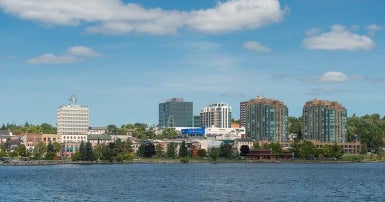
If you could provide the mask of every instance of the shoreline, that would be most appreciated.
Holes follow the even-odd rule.
[[[115,164],[194,164],[199,163],[222,164],[243,163],[247,164],[270,163],[285,163],[308,164],[331,164],[336,163],[334,164],[341,163],[380,163],[385,161],[375,160],[370,161],[366,160],[358,161],[334,160],[265,160],[261,161],[241,160],[220,160],[216,161],[204,160],[191,159],[187,162],[182,162],[181,159],[169,159],[171,160],[163,159],[136,159],[136,160],[120,162],[96,161],[82,161],[60,160],[36,160],[28,161],[16,160],[12,160],[8,162],[0,162],[0,166],[34,166],[57,165],[67,165],[69,164],[80,165]]]

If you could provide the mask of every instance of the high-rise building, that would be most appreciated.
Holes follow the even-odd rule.
[[[240,121],[240,127],[242,127],[246,128],[246,109],[248,101],[243,101],[245,102],[241,102],[240,105],[240,118],[239,123]]]
[[[159,126],[163,128],[166,127],[192,127],[193,113],[193,103],[191,102],[186,102],[181,98],[172,98],[163,103],[159,103]]]
[[[342,143],[346,142],[347,138],[347,110],[342,105],[337,102],[333,102],[325,100],[314,99],[314,100],[306,102],[303,108],[303,116],[302,114],[303,122],[303,139],[306,140],[315,141],[319,142]]]
[[[193,118],[193,122],[192,127],[202,127],[201,120],[201,119],[200,115],[194,115]]]
[[[265,98],[260,96],[254,99],[247,101],[246,108],[246,137],[259,141],[274,142],[282,142],[287,141],[288,137],[288,109],[286,105],[282,102],[275,100]]]
[[[58,107],[57,112],[57,129],[58,135],[62,135],[62,142],[77,142],[86,141],[88,133],[89,127],[89,108],[86,106],[78,105],[76,96],[72,96],[69,101],[71,102],[67,105]]]
[[[212,104],[207,107],[203,108],[200,113],[201,121],[202,126],[208,127],[225,128],[230,128],[231,126],[231,107],[224,103],[215,103],[217,104]]]

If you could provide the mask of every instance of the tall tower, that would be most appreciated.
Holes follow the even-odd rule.
[[[166,127],[191,127],[192,125],[193,113],[193,103],[191,102],[186,102],[181,98],[172,98],[163,103],[159,103],[159,126],[163,128]]]
[[[248,101],[243,101],[245,102],[241,102],[240,105],[240,126],[246,128],[246,109]]]
[[[69,99],[69,103],[70,104],[58,107],[57,112],[57,127],[58,135],[62,135],[62,142],[77,142],[86,141],[88,133],[89,127],[89,107],[77,104],[77,99],[74,95]]]
[[[260,96],[255,99],[249,100],[246,105],[246,137],[259,141],[276,142],[280,142],[288,140],[288,108],[284,103],[277,100],[268,99]]]
[[[217,104],[212,104],[207,107],[203,108],[200,113],[201,121],[202,126],[208,127],[225,128],[230,128],[231,126],[231,107],[224,103],[215,103]]]
[[[303,108],[303,132],[302,130],[304,140],[319,141],[317,142],[343,143],[347,141],[347,110],[342,105],[337,102],[333,102],[325,100],[314,99],[314,100],[306,102]]]

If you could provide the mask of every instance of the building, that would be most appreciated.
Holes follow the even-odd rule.
[[[57,110],[57,133],[62,136],[62,141],[64,144],[64,152],[74,153],[74,152],[78,151],[81,141],[87,141],[87,137],[89,129],[89,107],[77,104],[77,100],[75,96],[72,96],[69,101],[70,101],[69,105],[60,106]]]
[[[34,151],[35,147],[40,142],[42,142],[42,134],[31,134],[25,133],[27,134],[20,134],[20,139],[23,145],[24,144],[26,147],[27,151],[32,152]]]
[[[245,129],[246,125],[246,109],[248,101],[243,101],[245,102],[241,102],[240,105],[240,120],[239,118],[240,127],[244,127]]]
[[[88,135],[103,135],[107,133],[107,127],[89,127]]]
[[[288,140],[288,108],[283,102],[258,96],[256,99],[249,100],[246,105],[246,137],[257,141],[276,142],[282,142]]]
[[[303,108],[303,116],[302,114],[303,122],[303,139],[306,140],[319,142],[338,143],[345,143],[347,140],[347,110],[342,105],[337,102],[333,102],[325,100],[314,99],[314,100],[306,102]]]
[[[203,108],[200,113],[201,121],[201,125],[205,127],[227,128],[231,128],[231,107],[224,103],[215,103],[217,104],[212,104],[207,107]]]
[[[193,119],[192,127],[201,127],[202,126],[201,123],[201,119],[200,115],[195,115],[194,114]]]
[[[159,127],[163,128],[168,127],[192,127],[193,115],[193,103],[191,102],[186,102],[181,98],[172,98],[163,103],[159,103]]]

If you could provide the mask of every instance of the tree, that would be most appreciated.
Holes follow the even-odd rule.
[[[162,158],[164,155],[163,149],[161,144],[157,143],[159,144],[157,144],[155,150],[156,148],[156,157],[158,158]]]
[[[175,128],[167,128],[162,131],[162,136],[169,139],[173,139],[177,134],[177,130],[176,132]]]
[[[248,145],[242,145],[240,149],[240,156],[246,156],[250,153],[250,149]]]
[[[6,148],[4,144],[2,142],[0,145],[0,157],[5,157],[6,155]]]
[[[50,142],[49,142],[47,146],[47,150],[46,154],[45,159],[49,160],[53,160],[56,155],[56,153],[54,145]]]
[[[93,149],[92,144],[88,141],[87,143],[86,141],[85,148],[85,159],[83,159],[87,161],[91,161],[95,160]]]
[[[79,147],[79,159],[76,160],[79,160],[84,161],[86,158],[86,147],[84,142],[82,140]]]
[[[343,153],[343,149],[335,142],[330,148],[330,156],[338,159],[342,157]]]
[[[176,152],[177,144],[173,142],[171,142],[167,145],[167,149],[166,156],[169,158],[176,158]]]
[[[201,158],[203,158],[207,156],[207,153],[205,149],[199,149],[197,153],[197,155]]]
[[[24,157],[28,157],[29,155],[27,151],[26,146],[23,144],[19,144],[17,148],[17,149],[19,156]]]
[[[254,141],[256,142],[253,142],[253,148],[256,149],[260,149],[261,147],[258,141]]]
[[[217,148],[213,147],[215,148],[211,148],[209,156],[210,156],[211,160],[215,162],[220,156],[220,150],[221,149]]]
[[[179,157],[182,158],[187,157],[188,155],[188,149],[187,149],[185,141],[182,141],[182,142],[179,149]]]
[[[153,143],[148,143],[146,144],[145,145],[144,152],[144,156],[145,158],[149,158],[154,156],[156,152],[155,151],[155,147]]]
[[[283,151],[281,145],[277,142],[278,143],[273,143],[273,142],[269,144],[268,147],[268,148],[272,149],[272,150],[274,154],[278,154],[278,155],[282,154]]]
[[[233,150],[231,145],[227,143],[223,144],[221,144],[220,149],[220,157],[225,158],[231,158],[233,153]]]
[[[300,117],[301,118],[292,117],[288,117],[288,126],[289,124],[288,130],[290,134],[293,133],[298,135],[297,138],[300,139],[302,138],[302,118]]]
[[[41,159],[44,155],[45,157],[46,150],[47,148],[44,142],[39,142],[35,147],[33,152],[34,156],[34,159]]]
[[[309,159],[313,159],[313,158],[318,156],[318,152],[317,148],[314,143],[313,143],[309,141],[305,141],[301,144],[299,154],[301,158]]]

